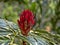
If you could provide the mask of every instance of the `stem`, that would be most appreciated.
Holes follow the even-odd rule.
[[[26,43],[27,42],[23,41],[23,45],[26,45]]]
[[[24,42],[23,40],[23,45],[27,45],[25,40]],[[26,36],[27,38],[27,35],[23,35]]]
[[[26,41],[23,41],[23,45],[27,45]],[[25,34],[26,35],[22,34],[27,37],[27,35]]]

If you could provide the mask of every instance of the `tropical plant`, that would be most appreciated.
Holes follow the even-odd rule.
[[[25,0],[15,0],[18,1],[19,4],[17,5],[20,6],[19,8],[15,8],[15,9],[18,9],[16,11],[15,10],[13,11],[14,7],[10,4],[15,1],[14,0],[9,0],[9,1],[8,0],[1,0],[1,1],[4,1],[4,3],[7,6],[4,9],[2,13],[2,15],[0,15],[0,16],[2,16],[2,18],[4,18],[4,19],[0,19],[0,45],[23,45],[23,43],[26,43],[26,45],[60,45],[60,35],[59,34],[60,34],[60,32],[59,31],[60,29],[56,28],[57,26],[56,26],[57,20],[59,20],[60,17],[59,14],[60,15],[60,13],[59,13],[60,11],[59,12],[60,0],[59,3],[57,5],[55,3],[53,3],[54,1],[52,0],[51,3],[49,3],[49,5],[47,6],[47,9],[49,7],[48,11],[43,15],[43,12],[44,10],[42,10],[43,9],[43,6],[42,5],[43,5],[43,2],[46,0],[43,1],[43,0],[34,0],[34,1],[31,0],[31,1],[27,0],[26,1]],[[28,28],[29,30],[25,31],[24,27],[23,30],[21,28],[22,27],[21,25],[20,22],[22,22],[23,25],[23,22],[26,22],[24,21],[22,22],[22,19],[24,20],[25,18],[22,18],[21,21],[20,20],[18,21],[19,24],[17,24],[17,19],[18,19],[18,17],[19,16],[18,13],[20,13],[22,10],[27,9],[31,10],[34,13],[34,16],[31,15],[32,21],[31,20],[28,20],[29,26],[31,26],[32,27],[34,25],[34,19],[33,19],[35,15],[36,24],[35,27],[34,26],[35,30]],[[53,34],[45,31],[45,30],[40,29],[40,23],[42,25],[41,22],[43,22],[42,19],[44,18],[44,19],[46,18],[46,19],[51,18],[51,20],[47,20],[50,21],[50,23],[52,23],[53,31],[56,31],[57,32],[57,34],[54,33]],[[53,11],[53,13],[57,13],[53,15],[49,15],[49,12]],[[23,16],[20,16],[20,18],[23,17],[27,13],[23,14]],[[26,34],[28,34],[28,36],[25,36]],[[31,23],[32,23],[32,26],[31,26]],[[30,24],[29,21],[31,22]],[[55,12],[55,10],[57,11]],[[26,15],[27,17],[28,15]],[[16,23],[14,23],[15,21]],[[39,25],[37,26],[37,25]],[[23,32],[21,33],[21,32]],[[45,3],[44,3],[45,4]],[[22,6],[21,5],[22,5]],[[17,6],[16,6],[17,7]],[[56,9],[55,9],[56,8]],[[8,13],[7,13],[8,12]],[[58,15],[58,16],[57,16]],[[51,16],[52,16],[52,17]],[[19,26],[18,26],[19,25]],[[57,31],[58,30],[58,31]]]

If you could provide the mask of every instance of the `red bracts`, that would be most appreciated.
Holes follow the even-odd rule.
[[[20,19],[18,21],[19,28],[20,28],[23,35],[27,35],[31,28],[34,24],[35,22],[33,13],[29,10],[24,10],[20,15]]]

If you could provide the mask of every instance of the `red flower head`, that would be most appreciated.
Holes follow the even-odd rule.
[[[34,24],[35,22],[33,13],[29,10],[24,10],[20,15],[20,19],[18,21],[19,28],[20,28],[23,35],[27,35],[31,28]]]

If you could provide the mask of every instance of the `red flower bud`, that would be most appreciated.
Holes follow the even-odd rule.
[[[18,21],[19,28],[20,28],[23,35],[27,35],[31,28],[34,24],[35,22],[33,13],[29,10],[24,10],[20,15],[20,19]]]

